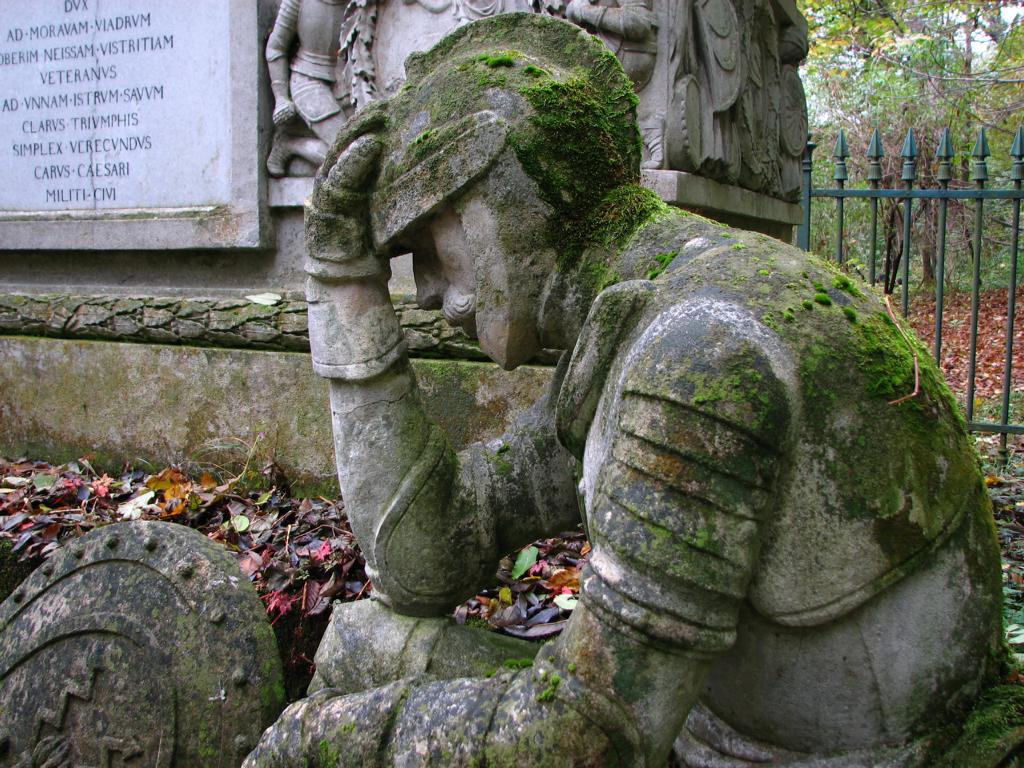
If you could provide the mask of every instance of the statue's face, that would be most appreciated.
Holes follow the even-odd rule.
[[[412,251],[418,303],[425,308],[441,308],[447,321],[477,338],[484,353],[508,371],[534,357],[541,350],[545,334],[539,321],[545,289],[553,275],[555,258],[546,240],[548,207],[538,199],[533,185],[511,153],[507,153],[485,177],[435,215],[408,243]]]

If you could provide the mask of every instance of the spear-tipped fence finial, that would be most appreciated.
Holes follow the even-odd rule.
[[[840,128],[837,138],[833,154],[835,168],[833,177],[836,182],[845,182],[848,178],[846,160],[850,155],[844,129]]]
[[[953,142],[950,128],[947,127],[943,129],[936,152],[936,157],[939,161],[936,176],[937,180],[945,187],[953,177],[952,166],[951,161],[955,154],[953,148]]]
[[[913,182],[916,178],[916,158],[918,155],[918,150],[913,130],[913,128],[909,128],[901,152],[901,156],[904,160],[901,177],[904,182]]]
[[[877,128],[874,128],[869,141],[866,153],[868,160],[868,173],[867,177],[869,182],[880,182],[882,178],[882,172],[880,160],[885,154],[881,140]]]
[[[885,156],[885,154],[881,139],[876,127],[872,132],[866,152],[866,156],[871,159],[879,159]]]
[[[985,128],[981,127],[972,154],[975,161],[973,165],[972,180],[979,182],[983,182],[988,180],[988,172],[986,158],[991,155],[987,139]]]
[[[952,159],[955,154],[953,147],[953,142],[950,128],[948,126],[943,129],[936,152],[936,157],[942,159]]]

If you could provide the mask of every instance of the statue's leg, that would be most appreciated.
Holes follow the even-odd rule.
[[[612,701],[582,687],[574,675],[563,669],[560,674],[547,660],[533,668],[481,678],[419,683],[404,681],[360,693],[340,696],[327,688],[289,707],[264,735],[255,751],[246,760],[242,768],[292,768],[303,766],[378,768],[385,766],[476,766],[485,763],[490,768],[565,768],[575,766],[626,766],[642,764],[633,746],[638,737],[627,714]]]
[[[827,765],[924,766],[932,763],[917,754],[931,739],[952,737],[977,693],[999,674],[1001,639],[998,599],[999,573],[984,554],[995,546],[988,510],[972,509],[955,533],[911,572],[858,607],[813,627],[785,627],[748,607],[741,611],[737,645],[715,663],[702,698],[710,717],[691,717],[675,749],[684,765],[700,768],[720,763],[698,760],[699,753],[757,764],[749,750],[772,742],[773,755],[786,749],[809,754],[805,761],[789,760],[784,765]],[[921,680],[928,680],[927,695],[922,695]]]
[[[281,177],[286,175],[288,162],[294,157],[299,157],[318,167],[324,161],[328,147],[321,139],[313,136],[302,136],[283,130],[277,130],[267,160],[267,167],[271,176]]]
[[[333,144],[335,138],[347,119],[344,113],[340,111],[332,115],[321,120],[311,121],[309,126],[320,140],[329,147]],[[323,158],[319,161],[323,163]]]
[[[503,669],[529,666],[538,649],[538,645],[485,630],[456,625],[450,618],[418,618],[400,615],[378,602],[366,600],[335,606],[330,623],[316,654],[317,670],[309,689],[310,695],[328,687],[336,693],[351,693],[387,684],[402,678],[427,676],[431,678],[488,677]]]

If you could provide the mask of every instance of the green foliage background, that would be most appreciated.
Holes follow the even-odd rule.
[[[878,127],[885,149],[882,187],[899,187],[902,162],[899,153],[908,129],[914,128],[919,149],[917,186],[937,186],[935,152],[943,128],[949,125],[954,139],[953,187],[972,187],[970,154],[981,126],[986,128],[992,155],[989,161],[989,187],[1010,187],[1010,149],[1016,129],[1024,119],[1024,3],[969,0],[797,0],[810,26],[810,55],[802,71],[807,92],[811,130],[818,147],[815,153],[815,186],[833,186],[831,157],[839,127],[845,129],[852,157],[848,160],[850,187],[866,187],[867,162],[864,155],[872,129]],[[985,242],[983,265],[983,287],[1006,286],[1011,209],[1008,202],[986,203]],[[951,202],[949,206],[946,283],[953,288],[969,288],[973,203]],[[911,289],[916,291],[932,282],[936,248],[937,201],[915,203]],[[868,201],[847,201],[846,257],[866,263],[869,252],[870,222]],[[812,229],[812,250],[830,254],[834,251],[835,203],[816,199]],[[894,200],[880,203],[879,255],[901,247],[902,212]]]

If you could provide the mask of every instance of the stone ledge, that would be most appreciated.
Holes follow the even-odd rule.
[[[710,216],[717,213],[792,226],[800,223],[802,219],[802,209],[800,205],[738,187],[724,184],[693,174],[677,171],[646,170],[643,175],[643,184],[656,192],[663,200],[672,205],[705,213]]]
[[[0,336],[0,455],[29,456],[57,463],[88,455],[100,471],[117,471],[123,462],[148,462],[156,468],[173,462],[200,468],[215,466],[238,470],[255,442],[259,461],[274,460],[293,484],[293,492],[334,494],[337,490],[326,381],[313,374],[308,354],[207,348]],[[553,369],[526,365],[507,373],[493,364],[440,360],[413,360],[413,365],[426,409],[457,448],[502,434],[516,413],[527,407],[547,389]]]
[[[103,340],[125,342],[309,352],[306,301],[282,300],[272,306],[261,305],[243,298],[226,300],[147,297],[78,296],[62,294],[26,295],[0,293],[0,335],[42,336],[56,338]],[[475,342],[458,329],[448,326],[438,311],[420,310],[411,300],[398,298],[396,306],[411,356],[482,361],[488,360]],[[552,362],[550,354],[541,362]]]
[[[754,229],[785,238],[786,229],[800,223],[803,217],[800,205],[735,186],[723,184],[700,176],[680,171],[662,170],[644,170],[643,183],[671,205],[695,211],[737,226]],[[313,189],[312,177],[290,177],[269,180],[269,205],[279,208],[301,207]]]

